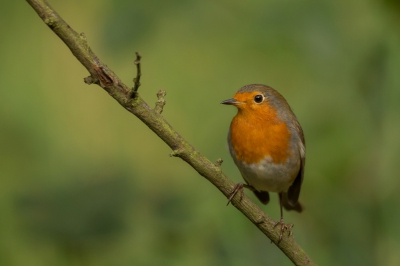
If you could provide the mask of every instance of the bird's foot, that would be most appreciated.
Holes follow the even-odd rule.
[[[252,186],[241,183],[237,183],[234,188],[229,197],[227,205],[227,207],[237,193],[240,191],[241,198],[240,199],[243,197],[244,193],[243,188],[247,188],[253,191],[254,191],[254,188]]]
[[[280,231],[280,233],[278,243],[279,244],[282,239],[283,235],[285,231],[288,231],[288,236],[292,235],[292,228],[295,226],[292,224],[285,224],[282,217],[278,222],[275,223],[274,228],[279,225],[281,226]]]

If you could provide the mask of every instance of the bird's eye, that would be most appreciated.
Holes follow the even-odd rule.
[[[256,95],[254,98],[254,101],[257,103],[261,103],[262,102],[264,98],[263,95],[259,94],[260,95]]]

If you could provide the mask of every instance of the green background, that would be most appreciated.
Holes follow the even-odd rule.
[[[257,83],[270,85],[282,93],[293,108],[304,130],[307,143],[307,162],[301,200],[307,209],[301,214],[285,212],[285,221],[294,223],[294,237],[315,262],[321,265],[400,265],[400,181],[399,177],[400,139],[400,6],[397,1],[343,0],[200,1],[112,0],[67,1],[51,0],[51,4],[76,31],[84,32],[92,49],[129,86],[136,72],[133,62],[137,50],[143,55],[140,95],[153,107],[157,91],[164,88],[168,93],[163,115],[180,134],[210,160],[224,159],[223,170],[233,181],[240,182],[241,178],[228,153],[226,139],[229,123],[235,112],[234,108],[220,105],[221,101],[229,98],[243,85]],[[88,74],[54,33],[50,31],[25,1],[1,1],[0,9],[0,265],[291,265],[290,261],[233,206],[226,207],[226,198],[180,159],[169,157],[170,149],[140,121],[122,108],[99,87],[86,85],[83,80]],[[261,208],[275,220],[279,218],[278,198],[273,194],[270,204]]]

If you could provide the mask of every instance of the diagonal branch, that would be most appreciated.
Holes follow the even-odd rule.
[[[137,92],[132,93],[132,90],[121,81],[114,72],[107,67],[93,52],[88,44],[84,34],[79,34],[72,29],[45,0],[26,0],[50,29],[59,36],[62,41],[66,44],[73,54],[89,72],[90,76],[84,79],[85,83],[90,84],[97,84],[109,93],[120,105],[140,119],[143,122],[167,144],[172,150],[171,156],[179,157],[193,167],[200,175],[204,177],[220,190],[224,195],[228,197],[233,189],[235,184],[222,172],[220,166],[223,161],[219,158],[215,164],[202,155],[176,132],[161,115],[161,107],[159,104],[157,110],[150,108],[148,104],[141,98]],[[252,201],[245,195],[242,197],[236,197],[232,200],[232,204],[240,211],[274,243],[278,246],[295,265],[316,265],[308,256],[296,242],[293,237],[286,237],[279,244],[279,229],[274,229],[275,222],[268,216]]]

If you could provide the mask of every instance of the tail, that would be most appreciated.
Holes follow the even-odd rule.
[[[288,200],[288,196],[286,192],[283,192],[282,195],[282,205],[285,209],[289,211],[292,210],[299,212],[299,213],[303,211],[304,209],[303,205],[298,201],[295,204],[295,205],[290,204]]]
[[[267,205],[270,199],[269,194],[267,191],[259,191],[255,190],[253,191],[256,196],[262,203],[266,205],[266,203]]]

